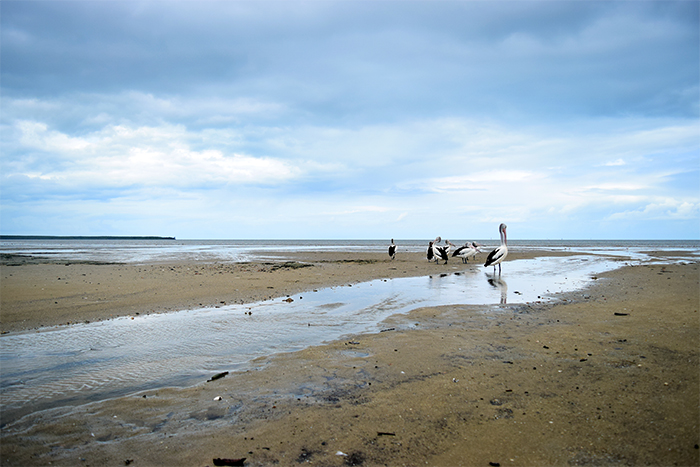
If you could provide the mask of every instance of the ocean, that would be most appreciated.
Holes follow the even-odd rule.
[[[190,260],[232,262],[247,262],[263,260],[280,260],[279,256],[269,256],[270,252],[335,251],[348,252],[386,252],[390,240],[197,240],[118,238],[81,239],[61,238],[14,238],[10,239],[0,238],[0,253],[40,256],[56,260],[107,262],[116,263],[143,263],[167,261]],[[677,251],[692,255],[700,255],[700,240],[527,240],[509,239],[508,244],[510,249],[552,251],[563,250],[575,252],[615,255],[644,255],[644,251]],[[400,252],[424,252],[431,239],[411,240],[394,239]],[[484,251],[497,246],[501,240],[497,239],[468,239],[484,245]],[[460,246],[468,240],[450,239],[456,245]]]

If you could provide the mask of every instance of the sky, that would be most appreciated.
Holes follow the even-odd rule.
[[[415,0],[67,1],[0,1],[0,233],[7,235],[158,235],[197,239],[367,239],[498,238],[498,224],[507,223],[509,239],[700,239],[700,1],[431,1]]]

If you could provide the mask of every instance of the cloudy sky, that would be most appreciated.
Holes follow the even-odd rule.
[[[0,234],[71,235],[167,235],[188,238],[497,238],[500,221],[509,224],[509,238],[580,239],[700,239],[700,18],[698,1],[330,1],[1,1],[1,91]]]

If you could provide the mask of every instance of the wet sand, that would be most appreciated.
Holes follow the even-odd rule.
[[[2,428],[1,465],[155,465],[212,466],[215,458],[247,458],[244,465],[447,465],[700,465],[700,316],[699,264],[673,264],[626,267],[600,275],[589,289],[565,295],[554,303],[513,304],[499,307],[457,306],[419,309],[386,319],[383,333],[353,336],[341,342],[258,359],[253,369],[185,389],[161,389],[78,407],[48,410]],[[442,265],[429,264],[419,255],[392,263],[375,257],[342,257],[325,253],[310,259],[310,267],[266,270],[269,265],[197,265],[199,272],[163,265],[77,265],[67,285],[51,277],[71,266],[45,265],[56,288],[96,278],[91,274],[110,274],[116,283],[135,285],[110,303],[123,305],[67,310],[62,318],[72,322],[149,309],[160,312],[181,305],[182,299],[204,304],[280,296],[324,286],[378,278],[435,273]],[[3,330],[29,329],[49,322],[47,317],[6,320],[6,276],[28,274],[17,269],[36,265],[2,267]],[[165,283],[192,291],[204,286],[208,293],[174,297]],[[39,300],[51,311],[51,296]],[[455,261],[446,272],[464,267]],[[212,284],[198,285],[204,275]],[[221,286],[212,285],[223,275]]]
[[[220,306],[225,304],[246,303],[283,297],[317,288],[351,284],[382,278],[409,277],[456,271],[483,264],[484,254],[480,254],[477,263],[464,265],[459,258],[454,258],[446,265],[427,262],[423,253],[400,253],[395,261],[379,253],[306,252],[278,254],[280,261],[247,263],[201,262],[193,261],[173,263],[135,264],[107,264],[57,261],[17,255],[3,255],[0,261],[0,332],[9,332],[108,319],[120,316]],[[533,258],[533,253],[512,253],[509,259]],[[552,252],[549,255],[564,255],[568,253]],[[265,256],[276,255],[266,250]]]

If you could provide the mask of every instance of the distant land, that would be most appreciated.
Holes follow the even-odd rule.
[[[54,236],[32,235],[0,235],[0,240],[175,240],[175,237],[151,236]]]

